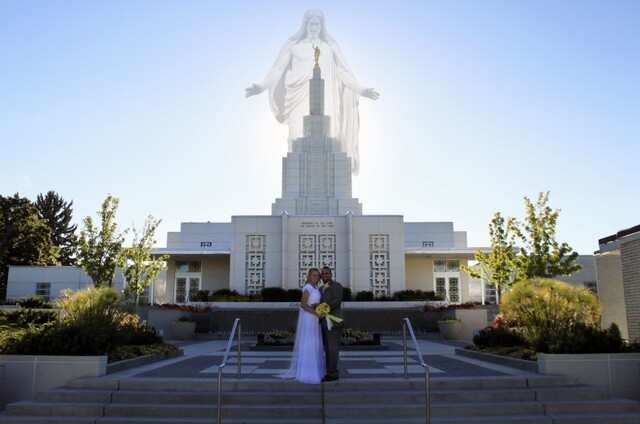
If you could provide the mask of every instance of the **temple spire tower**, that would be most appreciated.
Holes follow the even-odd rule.
[[[290,151],[283,160],[282,169],[282,197],[277,199],[272,205],[272,216],[286,213],[290,215],[343,215],[349,213],[362,215],[362,206],[357,199],[352,197],[352,170],[351,160],[343,150],[341,140],[329,136],[331,117],[324,115],[324,81],[321,77],[321,68],[316,64],[313,70],[313,77],[309,82],[309,106],[310,114],[303,117],[303,136],[292,141]]]

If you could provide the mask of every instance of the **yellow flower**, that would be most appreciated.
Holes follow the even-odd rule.
[[[329,314],[330,310],[330,309],[329,305],[325,302],[318,304],[315,309],[317,314],[321,317],[323,317]]]
[[[338,323],[342,322],[343,319],[332,315],[329,313],[331,310],[329,305],[325,301],[316,306],[316,312],[321,318],[325,318],[328,330],[330,331],[332,327],[332,320]]]

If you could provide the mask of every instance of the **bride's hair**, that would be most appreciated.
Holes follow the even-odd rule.
[[[308,283],[309,279],[309,278],[312,272],[317,272],[320,276],[320,272],[318,268],[310,268],[307,273],[306,280]]]

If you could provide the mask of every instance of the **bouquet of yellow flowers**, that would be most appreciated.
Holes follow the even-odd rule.
[[[342,322],[343,319],[330,314],[330,306],[325,302],[321,302],[323,303],[318,304],[315,309],[320,318],[325,318],[328,330],[330,331],[332,327],[332,320],[338,323]]]

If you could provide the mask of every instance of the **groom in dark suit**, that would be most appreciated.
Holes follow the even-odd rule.
[[[326,374],[321,382],[328,382],[338,380],[339,376],[338,368],[339,350],[341,339],[341,331],[344,326],[344,322],[331,322],[332,326],[331,330],[328,329],[326,319],[322,318],[320,321],[326,364]],[[321,271],[321,278],[323,283],[320,301],[328,304],[330,308],[330,314],[338,318],[342,318],[341,305],[343,297],[343,288],[341,284],[332,279],[332,270],[328,267],[323,267]]]

